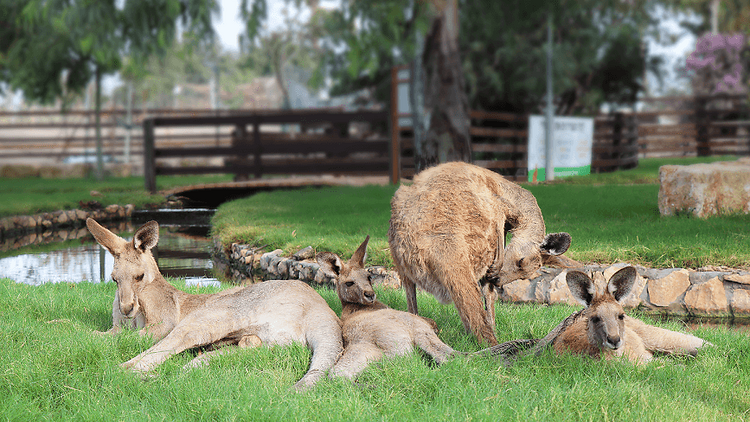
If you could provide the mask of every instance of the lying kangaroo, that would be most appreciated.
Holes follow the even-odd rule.
[[[433,295],[442,303],[454,302],[466,330],[474,333],[478,339],[496,346],[494,305],[499,287],[520,278],[526,278],[543,265],[574,267],[582,265],[561,255],[568,249],[571,239],[568,233],[545,234],[545,226],[540,209],[531,193],[494,172],[474,165],[460,162],[451,162],[427,169],[415,176],[412,186],[402,185],[391,200],[392,213],[388,235],[392,257],[406,294],[409,312],[417,314],[416,285]],[[511,241],[505,246],[507,232],[513,233]]]
[[[344,264],[338,255],[328,252],[320,252],[316,258],[325,274],[335,280],[336,290],[342,305],[342,329],[345,346],[344,352],[331,372],[331,376],[352,379],[365,369],[369,362],[380,360],[384,356],[388,357],[405,355],[413,350],[415,346],[426,352],[438,363],[443,363],[456,352],[438,338],[434,321],[409,313],[392,309],[376,299],[368,274],[364,266],[369,235],[348,262]]]
[[[89,217],[87,225],[97,242],[110,251],[115,260],[112,278],[117,284],[116,299],[113,306],[114,326],[109,332],[117,332],[119,321],[136,321],[142,335],[150,334],[159,341],[152,347],[123,364],[125,368],[144,373],[153,369],[171,356],[187,349],[203,346],[237,345],[243,347],[266,345],[286,345],[297,341],[312,348],[312,358],[309,370],[295,385],[295,389],[301,390],[312,386],[332,367],[343,348],[340,320],[322,297],[304,282],[289,280],[276,280],[230,289],[214,294],[192,295],[176,289],[162,277],[150,250],[158,243],[158,222],[150,221],[137,230],[131,243],[116,235]],[[206,361],[215,351],[196,358],[190,366]]]
[[[699,349],[709,343],[697,337],[649,325],[637,319],[627,316],[619,302],[630,292],[636,280],[637,271],[632,267],[625,267],[614,274],[610,279],[604,292],[598,291],[593,281],[585,274],[579,271],[570,271],[567,275],[567,283],[573,296],[587,308],[574,315],[572,322],[560,332],[551,343],[557,353],[569,352],[607,359],[617,356],[624,356],[633,363],[642,364],[651,361],[654,352],[696,356]]]

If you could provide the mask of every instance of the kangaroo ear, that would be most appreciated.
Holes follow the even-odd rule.
[[[578,271],[569,271],[566,276],[566,280],[569,288],[574,298],[580,303],[587,307],[590,306],[596,292],[595,286],[590,278],[585,273]]]
[[[98,243],[109,251],[114,256],[119,255],[124,249],[127,242],[126,240],[118,236],[98,223],[93,218],[87,218],[86,223],[87,227]]]
[[[153,220],[146,223],[136,231],[133,240],[133,244],[134,248],[143,252],[151,249],[157,245],[159,238],[159,224]]]
[[[368,234],[363,242],[354,253],[350,259],[348,264],[352,266],[364,267],[365,262],[367,253],[367,247],[370,237]]]
[[[316,255],[316,260],[320,266],[321,269],[325,275],[335,280],[337,279],[343,269],[343,263],[339,256],[333,253],[329,252],[321,252]]]
[[[621,269],[614,274],[610,279],[608,283],[608,290],[618,302],[623,298],[629,294],[633,287],[636,280],[637,272],[634,267],[630,266]]]
[[[571,243],[571,236],[565,232],[561,232],[559,233],[552,233],[546,235],[540,247],[543,253],[551,255],[560,255],[567,251]]]

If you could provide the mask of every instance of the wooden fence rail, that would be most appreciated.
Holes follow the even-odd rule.
[[[347,112],[324,110],[275,111],[220,117],[164,118],[147,119],[144,123],[144,170],[146,190],[156,192],[156,175],[179,174],[235,173],[235,180],[243,180],[251,175],[256,178],[271,174],[389,174],[390,139],[386,136],[388,125],[388,114],[384,111],[369,111]],[[233,128],[230,145],[171,148],[158,145],[157,128],[210,127],[228,127]],[[167,166],[160,163],[164,159],[187,157],[222,157],[222,162],[212,165],[187,166]],[[278,132],[285,129],[289,132]]]

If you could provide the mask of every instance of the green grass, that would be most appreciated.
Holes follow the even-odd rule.
[[[750,215],[735,214],[700,219],[687,215],[663,217],[658,213],[658,183],[621,183],[656,179],[659,165],[666,163],[692,164],[712,159],[660,160],[642,160],[642,168],[625,171],[566,179],[552,184],[523,185],[534,194],[543,213],[548,232],[567,231],[574,239],[567,255],[583,262],[604,264],[622,262],[660,268],[673,267],[695,268],[708,265],[747,267],[750,262]],[[234,242],[265,246],[269,250],[279,248],[289,255],[306,246],[313,246],[317,251],[326,250],[348,257],[367,234],[371,235],[369,260],[372,264],[393,266],[386,239],[390,214],[390,201],[396,186],[369,186],[364,188],[338,187],[264,193],[220,205],[213,220],[213,232],[226,246]]]
[[[44,212],[79,208],[79,203],[95,200],[105,206],[113,204],[132,204],[139,208],[152,204],[159,204],[165,201],[164,196],[158,194],[152,195],[146,191],[142,177],[127,177],[119,178],[110,177],[100,182],[90,178],[45,179],[41,178],[0,178],[0,195],[3,199],[0,203],[0,217],[20,215],[29,215]],[[231,180],[230,175],[220,175],[216,176],[163,176],[158,179],[158,189],[166,189],[200,183],[207,183]],[[92,191],[100,192],[100,196],[91,196]]]
[[[4,311],[0,324],[0,420],[440,420],[733,420],[747,420],[750,404],[746,392],[750,386],[750,337],[734,329],[701,327],[693,333],[716,344],[694,359],[662,358],[641,368],[619,361],[601,362],[574,356],[555,356],[548,352],[539,357],[522,359],[508,369],[492,358],[457,358],[436,368],[421,352],[371,365],[354,384],[341,380],[324,380],[310,392],[295,395],[289,388],[306,372],[311,353],[300,346],[240,350],[218,358],[209,366],[184,373],[180,368],[193,357],[193,351],[177,355],[158,368],[156,377],[145,382],[116,366],[148,348],[152,342],[129,330],[117,336],[95,336],[91,331],[108,329],[111,322],[111,305],[115,287],[113,283],[48,284],[36,288],[0,279],[0,306]],[[497,328],[501,341],[543,335],[574,309],[566,306],[501,305],[497,309]],[[473,351],[481,347],[463,330],[454,306],[438,304],[431,296],[419,294],[421,313],[435,320],[442,329],[440,337],[458,350]],[[402,291],[378,289],[379,298],[395,308],[406,309]],[[337,313],[341,306],[332,290],[318,289]],[[682,329],[678,322],[659,322],[668,329]],[[217,288],[189,288],[190,292],[212,292]]]
[[[0,420],[492,420],[655,420],[733,421],[750,420],[750,336],[736,328],[700,326],[692,333],[715,344],[694,359],[664,357],[641,368],[620,361],[602,362],[575,356],[546,354],[522,359],[508,369],[492,358],[457,358],[437,368],[420,353],[372,364],[353,384],[343,380],[325,380],[305,395],[290,393],[290,388],[307,370],[311,352],[300,346],[240,350],[218,358],[208,367],[185,372],[180,368],[194,356],[194,350],[177,355],[158,368],[156,377],[144,382],[117,366],[151,346],[152,341],[129,331],[113,337],[92,335],[92,331],[110,328],[114,283],[46,284],[36,288],[0,278]],[[574,239],[569,255],[579,260],[602,262],[621,260],[660,266],[726,265],[747,264],[750,242],[747,238],[748,216],[724,216],[703,220],[683,216],[660,218],[656,204],[656,170],[666,160],[643,160],[637,170],[569,179],[550,185],[524,185],[536,195],[549,231],[569,231]],[[389,265],[390,259],[386,241],[390,198],[396,188],[371,186],[362,188],[330,188],[264,193],[222,205],[214,219],[214,231],[226,246],[233,241],[283,248],[288,253],[308,245],[349,257],[367,233],[372,236],[367,263]],[[141,178],[126,178],[97,183],[89,180],[0,180],[0,193],[38,193],[24,205],[33,212],[76,207],[79,200],[97,199],[104,204],[128,202],[138,204],[164,200],[144,193]],[[496,307],[496,322],[499,341],[543,336],[576,307],[500,304]],[[442,339],[459,351],[475,351],[482,347],[464,331],[454,305],[439,305],[432,296],[419,293],[420,313],[437,321]],[[397,309],[407,309],[401,290],[377,289],[379,299]],[[342,306],[332,289],[317,289],[338,314]],[[0,216],[30,213],[6,200],[0,207]],[[682,331],[684,325],[675,321],[658,321],[640,314],[647,323]],[[171,280],[177,287],[193,293],[221,290],[217,288],[186,288],[180,280]],[[198,183],[198,179],[170,179],[176,184]],[[90,189],[103,190],[104,197],[90,198]],[[163,178],[158,186],[165,189],[169,183]],[[685,165],[701,160],[679,160]]]
[[[558,184],[634,184],[653,183],[658,184],[658,170],[661,165],[688,165],[700,163],[709,163],[719,161],[733,161],[737,159],[737,156],[711,156],[709,157],[658,158],[640,159],[637,167],[633,169],[608,173],[600,173],[582,176],[564,178],[555,180],[553,183]]]

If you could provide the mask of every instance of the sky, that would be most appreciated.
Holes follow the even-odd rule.
[[[239,7],[241,0],[220,0],[221,13],[219,17],[215,17],[213,21],[215,29],[222,45],[229,51],[239,51],[238,38],[245,24],[239,19]],[[283,0],[268,0],[269,8],[279,7],[279,3],[283,4]],[[269,17],[278,15],[275,13],[269,13]]]
[[[239,34],[244,30],[244,24],[239,17],[239,8],[241,0],[219,0],[221,10],[221,14],[213,20],[215,30],[224,48],[231,51],[239,51],[238,38]],[[292,6],[287,6],[287,2],[283,0],[267,0],[268,14],[266,24],[271,29],[279,27],[282,23],[282,10],[286,7],[294,7]],[[332,1],[322,1],[321,6],[325,7]]]

